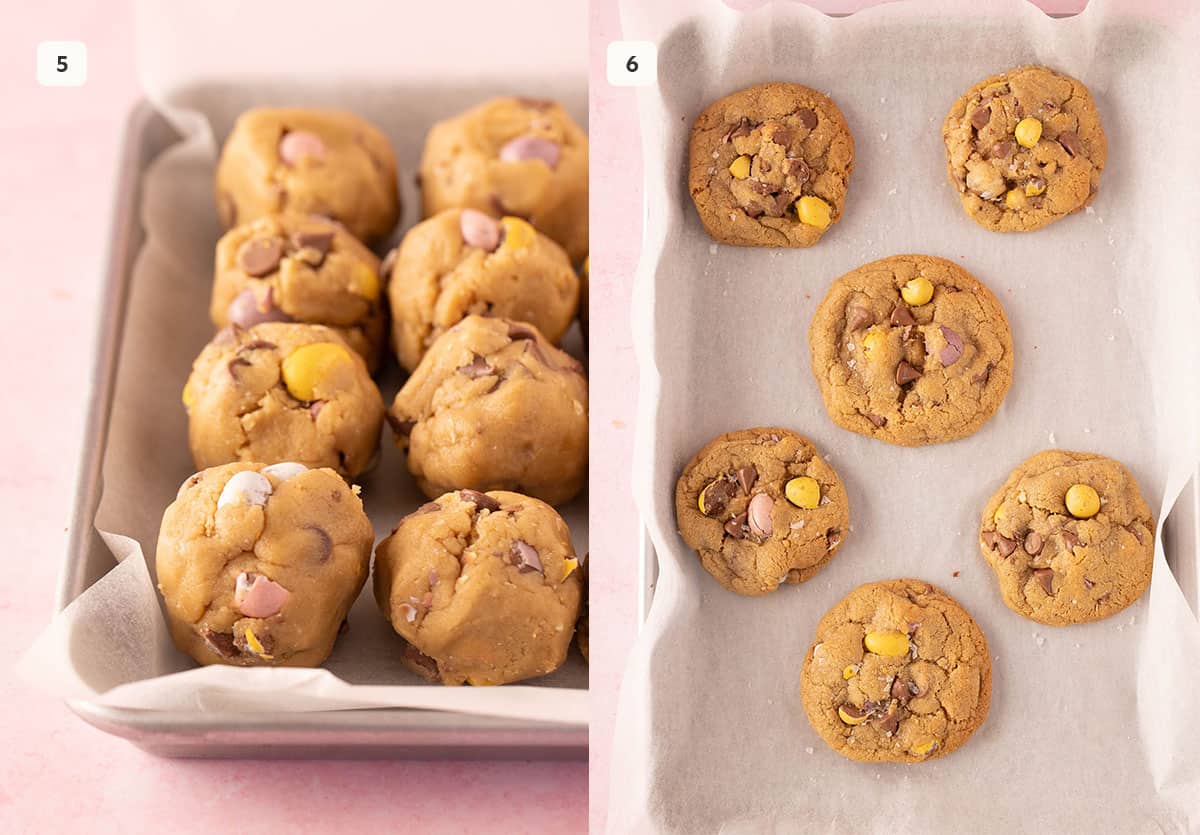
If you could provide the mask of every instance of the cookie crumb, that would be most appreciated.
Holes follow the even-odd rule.
[[[892,196],[897,195],[898,191],[897,187],[893,187],[887,192],[888,196]]]
[[[810,755],[814,754],[814,750],[813,746],[806,746],[805,748],[805,752]]]
[[[1050,432],[1048,436],[1048,441],[1051,446],[1056,445],[1056,436],[1054,432]]]
[[[714,243],[709,245],[709,253],[713,255],[717,254],[718,250],[718,245]]]
[[[957,578],[960,574],[960,571],[956,570],[952,572],[952,576]]]
[[[1038,647],[1042,647],[1045,643],[1045,637],[1037,633],[1033,633],[1033,637]]]

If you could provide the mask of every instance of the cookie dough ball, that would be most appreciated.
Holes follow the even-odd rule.
[[[443,684],[498,685],[549,674],[566,659],[580,605],[581,587],[577,561],[565,522],[548,504],[520,494],[495,490],[486,494],[467,490],[445,494],[402,519],[394,532],[377,547],[373,587],[379,608],[405,642],[402,659],[407,667],[430,681]]]
[[[385,331],[379,261],[372,252],[344,229],[341,225],[318,216],[272,215],[240,225],[227,233],[218,241],[210,316],[218,328],[234,323],[244,329],[266,321],[302,322],[327,325],[337,331],[352,348],[363,356],[372,371],[378,364]]]
[[[387,139],[377,127],[353,114],[340,111],[291,108],[255,108],[240,115],[222,150],[216,173],[216,192],[219,218],[225,229],[268,215],[286,212],[321,215],[342,223],[353,235],[368,243],[385,238],[395,226],[400,214],[396,160]]]
[[[328,657],[348,612],[366,580],[374,532],[356,492],[330,469],[313,469],[291,462],[266,466],[254,463],[235,463],[204,470],[188,478],[163,516],[156,552],[157,578],[166,606],[170,630],[177,647],[201,663],[247,666],[318,666]]]
[[[837,604],[820,620],[802,669],[800,696],[810,724],[833,750],[856,761],[917,763],[943,756],[962,746],[987,717],[991,692],[991,660],[985,636],[971,617],[945,592],[919,580],[903,579],[861,585]]]
[[[954,103],[943,125],[950,179],[961,195],[963,208],[979,225],[994,231],[1028,231],[1041,228],[1086,206],[1096,192],[1107,155],[1107,141],[1094,103],[1087,88],[1075,79],[1041,66],[1025,66],[991,77],[975,85]]]
[[[796,584],[809,579],[837,552],[849,528],[848,498],[837,474],[818,454],[810,441],[797,433],[781,428],[756,428],[731,432],[717,437],[697,453],[686,466],[676,486],[677,525],[686,544],[696,551],[704,568],[727,589],[745,595],[764,595],[786,583]]]
[[[562,246],[574,264],[588,253],[588,138],[562,107],[551,101],[516,98],[494,98],[452,119],[435,124],[428,135],[419,171],[426,218],[449,208],[471,208],[498,217],[506,215],[521,217]]]
[[[576,643],[585,661],[590,663],[589,650],[589,616],[588,612],[589,602],[589,568],[590,558],[586,556],[581,565],[580,570],[582,582],[582,602],[580,616],[576,626]]]
[[[189,418],[189,443],[196,467],[205,468],[236,461],[298,461],[312,467],[328,467],[349,478],[367,469],[376,454],[384,413],[383,401],[360,356],[351,350],[335,331],[319,325],[264,323],[245,330],[234,325],[221,330],[196,359],[182,396]]]
[[[944,259],[923,255],[899,255],[872,262],[836,279],[819,306],[810,328],[812,367],[830,417],[843,428],[893,444],[911,446],[947,442],[976,432],[996,411],[1010,387],[1013,368],[1013,346],[1007,319],[996,297],[967,271]]]
[[[453,489],[508,490],[525,493],[552,504],[566,503],[582,489],[586,478],[588,450],[588,387],[580,363],[545,340],[532,326],[503,319],[470,316],[443,334],[431,347],[395,399],[388,416],[407,455],[407,463],[419,486],[431,499]]]
[[[518,217],[504,217],[498,221],[478,211],[451,209],[426,220],[409,231],[395,253],[384,261],[390,277],[388,292],[393,320],[393,343],[401,365],[412,372],[427,349],[445,331],[470,314],[494,315],[532,324],[557,346],[576,315],[580,282],[561,248]]]
[[[854,159],[854,144],[843,114],[827,96],[802,85],[776,82],[754,86],[718,100],[701,113],[693,126],[690,141],[689,190],[708,235],[718,242],[743,246],[806,247],[815,244],[831,225],[840,219]]]
[[[1040,623],[1057,626],[1096,621],[1120,612],[1138,599],[1149,585],[1153,563],[1155,522],[1134,478],[1119,462],[1090,453],[1050,450],[1038,453],[1016,468],[984,508],[980,533],[980,550],[996,576],[1004,602],[1011,610]]]

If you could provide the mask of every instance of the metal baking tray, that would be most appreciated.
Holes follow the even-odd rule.
[[[129,740],[148,752],[162,756],[211,758],[226,757],[355,759],[378,758],[511,759],[569,760],[587,758],[587,724],[547,723],[408,709],[382,709],[246,715],[120,709],[74,700],[68,706],[92,726]],[[61,577],[56,606],[60,611],[113,567],[113,557],[93,525],[103,491],[102,471],[133,264],[145,240],[140,220],[142,174],[157,156],[180,139],[178,132],[145,100],[134,107],[125,126],[112,215],[106,271],[99,306],[93,368],[67,557]]]

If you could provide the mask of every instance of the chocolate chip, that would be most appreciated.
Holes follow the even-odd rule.
[[[913,694],[911,682],[906,684],[899,676],[895,676],[890,691],[891,696],[896,699],[902,704],[907,704]]]
[[[847,328],[851,331],[856,331],[874,324],[874,317],[872,313],[864,307],[858,306],[852,306],[847,312]]]
[[[1084,587],[1089,590],[1093,588],[1095,584],[1094,582],[1085,577],[1083,580]]]
[[[434,512],[437,512],[441,510],[441,505],[436,502],[426,502],[410,515],[421,515]]]
[[[724,136],[722,142],[727,143],[735,138],[749,135],[753,129],[749,120],[747,117],[742,117],[736,126],[731,126]]]
[[[830,551],[837,547],[842,542],[842,533],[840,530],[832,529],[827,530],[825,535],[826,543],[826,550]]]
[[[1002,140],[993,144],[989,153],[989,158],[995,158],[1004,159],[1012,155],[1015,149],[1015,145],[1013,141],[1009,140]]]
[[[512,340],[537,340],[537,333],[529,326],[519,322],[508,322],[508,337]]]
[[[523,353],[532,353],[536,360],[541,364],[552,369],[556,368],[543,350],[538,340],[534,339],[530,339],[526,344]]]
[[[235,324],[230,324],[217,332],[212,341],[212,345],[223,346],[231,345],[237,342],[243,330],[241,327]]]
[[[989,362],[983,370],[974,375],[971,379],[973,383],[982,383],[986,384],[990,378],[990,374],[993,368],[993,364]]]
[[[1051,100],[1044,100],[1041,105],[1041,109],[1051,112],[1058,110],[1059,104]]]
[[[212,651],[223,658],[231,658],[238,654],[232,634],[223,632],[219,632],[209,629],[204,629],[201,634],[207,644]]]
[[[529,572],[534,571],[543,572],[543,567],[537,550],[531,545],[523,540],[515,540],[510,549],[510,557],[513,565],[517,567],[521,572]]]
[[[1024,538],[1023,547],[1026,553],[1032,556],[1036,556],[1041,553],[1044,543],[1043,537],[1038,533],[1030,530]]]
[[[420,651],[409,642],[405,640],[401,658],[418,668],[418,674],[431,681],[440,681],[440,672],[436,660]]]
[[[793,129],[783,126],[781,126],[774,131],[771,137],[771,141],[776,144],[786,147],[796,140],[798,136],[797,132]]]
[[[758,476],[757,471],[754,465],[749,465],[738,469],[736,473],[736,479],[742,491],[745,495],[749,495],[751,490],[756,482]]]
[[[893,326],[916,325],[916,320],[908,306],[903,304],[897,304],[891,314],[890,321]]]
[[[473,354],[473,359],[471,363],[461,366],[457,369],[457,373],[464,375],[471,379],[477,379],[483,377],[491,376],[496,373],[496,369],[489,364],[485,358],[477,354]]]
[[[1081,142],[1077,133],[1068,130],[1060,132],[1057,137],[1057,140],[1068,153],[1072,157],[1077,157],[1081,155],[1083,151]]]
[[[321,400],[316,400],[311,403],[308,408],[311,420],[315,422],[317,419],[324,406],[325,401]]]
[[[988,124],[991,116],[991,110],[989,106],[982,106],[975,109],[972,113],[970,121],[973,128],[980,130]]]
[[[229,192],[222,190],[219,195],[218,202],[218,215],[222,226],[227,229],[231,228],[237,225],[237,206],[232,196]]]
[[[1052,569],[1048,568],[1039,568],[1033,570],[1033,576],[1045,591],[1047,595],[1053,595],[1053,581],[1054,573]]]
[[[801,158],[788,156],[785,160],[784,165],[784,170],[785,174],[794,176],[797,182],[797,185],[801,186],[808,182],[811,177],[811,170],[807,163]]]
[[[381,264],[380,271],[380,275],[385,278],[389,277],[395,265],[397,258],[398,247],[388,251]]]
[[[273,272],[277,268],[284,253],[284,244],[281,238],[276,237],[253,238],[242,245],[238,252],[238,262],[244,272],[253,277],[263,277]]]
[[[307,248],[312,248],[324,255],[330,251],[334,237],[334,231],[309,229],[296,231],[291,237],[292,244],[296,249]]]
[[[313,553],[317,562],[324,562],[328,560],[332,552],[333,544],[332,540],[328,532],[319,526],[311,525],[307,525],[304,529],[312,533],[316,541],[316,546]]]
[[[1067,550],[1071,551],[1081,543],[1077,535],[1071,531],[1064,529],[1061,534],[1063,542]]]
[[[733,483],[726,478],[721,478],[706,486],[702,491],[701,495],[704,507],[704,515],[713,518],[718,518],[724,514],[730,499],[734,497],[735,489]]]
[[[805,107],[797,110],[795,115],[803,126],[810,131],[814,129],[818,123],[818,117],[813,109]]]
[[[897,702],[891,701],[883,713],[871,722],[887,735],[890,736],[898,730],[899,722],[899,708]]]
[[[743,539],[746,535],[746,531],[745,527],[748,515],[747,512],[742,512],[725,523],[724,529],[727,534],[736,539]]]
[[[518,97],[517,102],[524,107],[540,111],[545,111],[554,107],[555,103],[553,100],[537,98]]]
[[[773,195],[777,193],[777,188],[774,186],[756,179],[750,179],[748,182],[752,190],[760,195],[767,196]]]
[[[882,417],[874,414],[864,413],[864,416],[874,425],[878,428],[882,428],[886,425],[887,421],[886,417]]]
[[[244,289],[236,295],[227,308],[227,318],[233,324],[243,328],[249,328],[264,322],[291,322],[293,318],[275,305],[273,288],[269,287],[261,303],[252,288]]]
[[[396,434],[406,436],[410,434],[415,427],[416,422],[408,419],[401,419],[388,412],[386,419]]]
[[[239,354],[251,351],[260,350],[267,350],[274,349],[278,347],[275,343],[265,340],[256,339],[244,344],[240,346],[238,352]]]
[[[839,711],[845,714],[852,719],[862,719],[866,717],[868,712],[866,709],[854,706],[853,704],[847,703],[839,706]]]
[[[982,542],[992,550],[997,550],[1001,556],[1006,558],[1014,552],[1017,546],[1016,541],[1002,535],[995,531],[984,531],[981,535]]]
[[[940,331],[947,344],[939,350],[939,358],[943,366],[949,366],[958,361],[963,356],[964,344],[962,338],[957,332],[945,326],[940,326]]]
[[[896,369],[895,378],[897,385],[903,386],[917,379],[921,376],[921,372],[919,371],[906,361],[901,360]]]
[[[1129,531],[1137,540],[1141,544],[1145,544],[1144,536],[1141,528],[1133,523],[1125,526],[1127,531]]]
[[[479,509],[494,512],[499,511],[501,506],[499,501],[479,491],[468,489],[459,490],[460,497],[465,501],[475,504]]]

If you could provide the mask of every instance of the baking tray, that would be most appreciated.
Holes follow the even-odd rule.
[[[256,715],[154,711],[115,708],[73,700],[67,704],[80,717],[101,730],[126,739],[152,754],[174,757],[328,758],[333,759],[398,758],[575,760],[587,757],[588,727],[584,724],[547,723],[408,709],[380,709]],[[142,175],[157,156],[182,137],[148,101],[135,105],[125,124],[112,216],[107,262],[99,304],[93,368],[66,562],[61,576],[56,606],[60,611],[113,567],[113,557],[93,525],[103,492],[103,465],[133,265],[145,239],[140,220]]]

